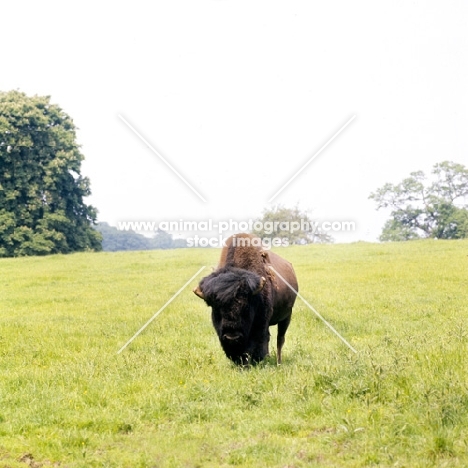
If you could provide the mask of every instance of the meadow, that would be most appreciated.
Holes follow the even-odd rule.
[[[212,326],[209,308],[190,291],[218,263],[219,249],[193,249],[115,253],[88,253],[0,260],[0,467],[164,467],[468,467],[468,241],[414,241],[409,243],[320,245],[283,248],[275,250],[294,264],[301,294],[359,351],[355,355],[298,299],[283,350],[283,365],[276,366],[275,345],[276,329],[271,329],[270,357],[260,365],[245,369],[234,366],[223,354]],[[121,354],[116,351],[203,266],[207,267]]]

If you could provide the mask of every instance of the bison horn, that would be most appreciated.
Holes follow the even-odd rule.
[[[198,286],[194,288],[193,291],[196,295],[202,299],[205,299],[204,295],[199,286]]]
[[[259,293],[263,288],[266,282],[266,278],[262,276],[260,280],[260,283],[258,287],[252,294],[255,295]]]

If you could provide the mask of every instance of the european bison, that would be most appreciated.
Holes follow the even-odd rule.
[[[289,262],[272,252],[265,251],[261,245],[261,239],[253,235],[241,233],[231,236],[222,251],[219,265],[216,271],[201,280],[193,292],[207,303],[212,309],[212,321],[226,356],[237,364],[246,365],[262,361],[269,353],[269,326],[278,325],[277,344],[277,363],[281,363],[281,353],[285,338],[285,334],[290,323],[292,310],[297,295],[275,273],[275,269],[297,292],[298,288],[297,280],[292,266]]]

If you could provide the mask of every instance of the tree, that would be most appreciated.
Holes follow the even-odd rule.
[[[144,236],[133,231],[121,231],[105,222],[99,222],[95,229],[102,235],[102,247],[104,251],[119,251],[130,250],[134,251],[141,250],[147,250],[151,249],[150,243],[151,239],[144,237]]]
[[[434,165],[432,172],[432,181],[427,179],[422,171],[412,172],[410,176],[396,185],[388,183],[370,195],[370,199],[376,200],[377,209],[392,207],[391,218],[385,224],[379,240],[384,241],[398,241],[422,238],[455,239],[468,237],[468,205],[466,201],[468,194],[468,169],[463,165],[448,161],[445,161]]]
[[[318,228],[318,222],[314,222],[305,212],[301,212],[297,206],[294,208],[287,208],[279,205],[269,209],[265,209],[262,217],[255,220],[253,224],[254,230],[251,232],[263,239],[271,239],[276,238],[287,239],[289,244],[329,243],[334,241],[332,237]]]
[[[151,248],[154,249],[169,249],[173,247],[173,240],[172,235],[160,229],[158,229],[154,236],[151,239]]]
[[[95,229],[102,235],[102,247],[104,251],[119,251],[132,250],[130,251],[160,249],[183,248],[187,246],[185,240],[181,239],[173,240],[172,235],[162,230],[158,230],[153,237],[146,237],[134,231],[121,231],[105,222],[99,222]]]
[[[56,105],[50,103],[50,97],[29,97],[18,91],[0,92],[0,257],[49,254],[101,249],[101,236],[92,226],[96,221],[97,212],[95,208],[84,203],[83,199],[90,194],[90,184],[88,179],[79,174],[83,157],[76,142],[75,127],[71,118]]]

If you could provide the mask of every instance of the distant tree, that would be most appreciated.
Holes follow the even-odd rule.
[[[185,239],[181,238],[176,238],[178,239],[173,239],[172,246],[172,248],[176,249],[179,248],[187,248],[187,242]]]
[[[158,229],[158,230],[151,240],[151,248],[156,249],[168,249],[172,248],[173,244],[173,240],[171,235],[168,233],[162,230]]]
[[[384,226],[380,239],[382,241],[399,241],[423,238],[455,239],[468,237],[468,205],[466,201],[468,194],[468,169],[463,165],[447,161],[433,165],[433,180],[429,181],[421,170],[413,173],[397,185],[388,183],[370,195],[370,199],[376,200],[377,208],[392,208],[391,217]]]
[[[99,222],[95,229],[102,235],[102,247],[104,251],[142,250],[151,250],[151,239],[148,238],[133,231],[121,231],[105,222]]]
[[[50,103],[50,97],[29,97],[18,91],[0,92],[0,257],[39,255],[101,249],[101,236],[92,227],[96,221],[97,209],[84,203],[84,198],[90,195],[90,181],[80,173],[83,157],[76,142],[75,127],[71,118],[56,105]]]
[[[327,233],[320,230],[317,223],[312,220],[307,213],[300,211],[298,207],[292,208],[287,208],[279,205],[269,209],[265,209],[261,218],[256,219],[253,224],[254,228],[252,233],[263,239],[269,238],[270,239],[276,238],[287,239],[290,244],[331,243],[334,239]],[[260,229],[255,229],[256,222],[262,226]]]
[[[186,242],[183,240],[173,240],[171,235],[160,229],[153,237],[146,237],[134,231],[120,230],[112,226],[105,222],[99,222],[95,229],[102,235],[102,246],[104,251],[121,251],[132,250],[130,251],[181,248],[186,247]]]

